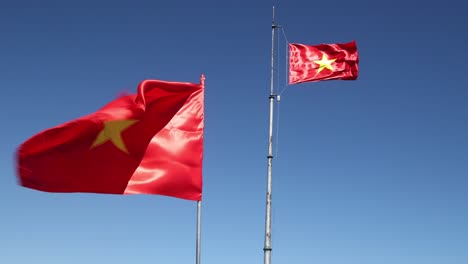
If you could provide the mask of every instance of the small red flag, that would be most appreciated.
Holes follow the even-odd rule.
[[[17,157],[18,178],[22,186],[46,192],[75,192],[121,194],[157,194],[192,200],[201,200],[202,186],[203,135],[204,127],[204,76],[199,84],[146,80],[140,83],[137,94],[124,96],[113,101],[94,113],[44,131],[27,140],[18,148]]]
[[[342,44],[323,44],[315,46],[311,46],[300,44],[289,44],[289,84],[293,84],[312,81],[331,80],[335,79],[350,80],[355,80],[358,76],[358,61],[359,63],[358,53],[355,41]]]

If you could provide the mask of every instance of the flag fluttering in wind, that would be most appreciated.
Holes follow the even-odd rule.
[[[359,60],[358,53],[355,41],[342,44],[324,44],[312,46],[301,44],[289,44],[289,84],[293,84],[305,82],[316,81],[339,79],[346,80],[355,80],[358,76],[358,64]]]
[[[201,200],[202,190],[202,170],[204,119],[204,76],[199,84],[146,80],[140,83],[137,94],[123,96],[113,101],[94,113],[44,131],[27,140],[17,150],[17,170],[19,182],[22,186],[46,192],[75,192],[121,194],[156,194],[191,200]]]

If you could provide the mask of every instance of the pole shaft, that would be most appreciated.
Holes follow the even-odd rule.
[[[275,11],[273,6],[272,27],[272,38],[271,61],[271,76],[270,85],[269,108],[269,126],[268,147],[268,151],[267,162],[268,166],[267,171],[267,181],[266,204],[265,229],[264,254],[264,264],[271,264],[271,252],[272,248],[271,243],[271,217],[272,195],[272,171],[273,149],[273,125],[274,103],[275,98],[274,91],[274,44],[275,30],[276,26],[274,21]]]
[[[197,201],[197,218],[196,237],[196,264],[200,264],[201,242],[201,201]]]

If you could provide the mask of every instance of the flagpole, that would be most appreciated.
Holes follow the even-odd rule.
[[[263,252],[264,250],[264,264],[271,264],[271,253],[272,249],[271,242],[271,216],[272,194],[272,171],[273,149],[273,124],[274,102],[276,96],[274,93],[274,45],[275,29],[278,27],[275,24],[275,9],[273,5],[272,20],[272,38],[271,61],[271,77],[270,84],[269,107],[269,127],[268,148],[267,165],[268,163],[267,174],[267,181],[266,204],[265,229],[265,238]]]
[[[197,215],[196,234],[196,264],[200,264],[201,254],[201,200],[197,201]],[[200,78],[200,84],[204,90],[205,87],[205,76],[203,73]]]
[[[197,201],[197,217],[196,236],[196,264],[200,264],[201,242],[201,201]]]

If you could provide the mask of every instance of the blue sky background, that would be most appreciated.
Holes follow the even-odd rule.
[[[289,42],[312,44],[357,41],[360,57],[360,78],[356,81],[330,81],[289,86],[282,95],[280,107],[279,137],[275,137],[277,155],[273,164],[273,263],[367,264],[468,263],[468,108],[467,51],[468,29],[467,5],[461,0],[433,1],[313,1],[307,0],[285,1],[117,1],[1,1],[0,6],[0,87],[2,93],[0,151],[0,263],[195,263],[195,202],[160,196],[127,196],[84,194],[49,194],[19,187],[16,182],[14,152],[23,141],[40,131],[95,111],[124,91],[133,93],[142,79],[198,82],[201,73],[206,73],[204,187],[202,238],[202,264],[262,263],[264,226],[269,82],[271,42],[271,5],[277,5],[277,23],[283,25]],[[285,38],[280,34],[278,51],[277,90],[284,90],[286,81]]]

